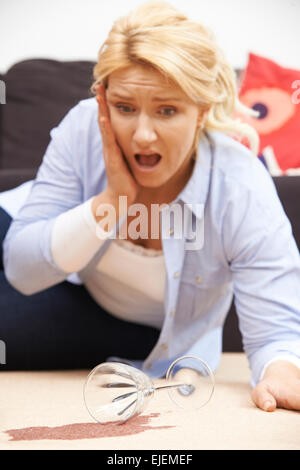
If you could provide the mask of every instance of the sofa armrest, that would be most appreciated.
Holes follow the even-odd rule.
[[[0,192],[6,191],[12,189],[25,182],[35,178],[37,172],[36,168],[29,169],[25,168],[23,169],[0,169]]]

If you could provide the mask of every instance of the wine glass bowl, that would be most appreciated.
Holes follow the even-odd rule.
[[[135,368],[126,364],[115,362],[106,362],[95,367],[89,374],[84,385],[84,399],[86,407],[92,417],[97,421],[102,424],[110,422],[121,423],[126,421],[131,417],[144,409],[148,401],[153,395],[154,391],[152,383],[146,374]]]
[[[197,409],[205,405],[211,398],[214,388],[214,377],[208,365],[202,360],[194,356],[182,356],[175,360],[170,366],[167,372],[165,385],[155,385],[147,375],[140,370],[127,364],[115,362],[108,362],[97,365],[89,374],[84,385],[84,401],[87,409],[92,418],[102,424],[110,423],[121,424],[135,415],[140,414],[146,407],[156,391],[167,390],[170,398],[178,406],[185,409]]]

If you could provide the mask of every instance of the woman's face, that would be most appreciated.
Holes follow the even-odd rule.
[[[118,143],[137,182],[142,186],[150,188],[156,188],[163,185],[174,177],[172,181],[178,180],[191,161],[194,139],[197,126],[201,121],[199,107],[191,101],[179,87],[166,81],[162,74],[148,66],[140,65],[135,65],[128,68],[117,71],[110,75],[106,94],[106,98],[110,114],[111,123]]]

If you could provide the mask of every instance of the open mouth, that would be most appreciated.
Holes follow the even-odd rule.
[[[158,154],[152,154],[148,155],[142,154],[135,154],[135,159],[140,168],[147,169],[153,169],[160,161],[162,157]]]

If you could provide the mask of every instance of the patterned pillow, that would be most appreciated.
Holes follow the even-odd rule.
[[[242,116],[242,120],[247,122],[255,128],[260,137],[260,144],[259,155],[273,176],[277,176],[285,174],[300,174],[300,71],[284,68],[270,60],[250,53],[247,66],[241,77],[239,95],[241,102],[251,108],[255,109],[260,113],[258,118]]]

